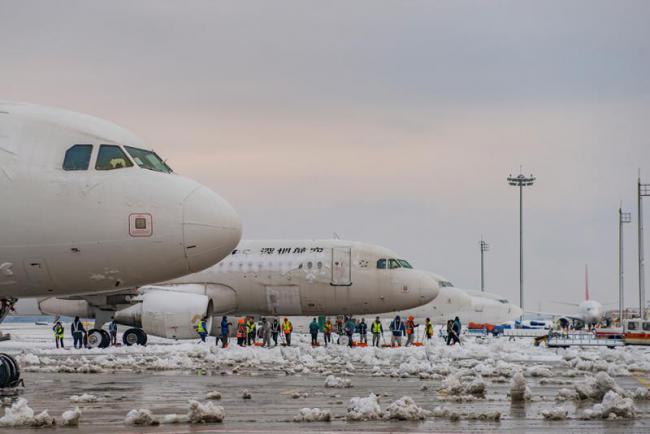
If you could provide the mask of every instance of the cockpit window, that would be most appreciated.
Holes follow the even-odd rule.
[[[389,259],[389,268],[392,269],[400,268],[401,267],[399,261],[395,259]]]
[[[133,164],[119,146],[111,145],[101,145],[99,150],[95,167],[96,170],[110,170],[128,167],[132,167]]]
[[[409,262],[405,260],[399,259],[398,260],[398,261],[401,266],[401,267],[411,269],[413,268]]]
[[[92,152],[92,145],[86,144],[81,145],[74,145],[66,151],[62,168],[67,171],[88,170],[90,160]]]
[[[440,281],[439,283],[440,287],[453,287],[453,284],[451,282],[447,281]]]
[[[377,262],[377,268],[380,269],[386,269],[386,259],[379,259]]]
[[[137,148],[126,146],[124,147],[139,167],[155,171],[166,173],[172,173],[173,171],[155,152]]]

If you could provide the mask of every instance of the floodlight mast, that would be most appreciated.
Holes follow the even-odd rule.
[[[619,320],[621,327],[623,326],[624,314],[624,283],[623,246],[623,225],[631,222],[631,212],[624,212],[620,206],[619,210]]]
[[[481,291],[483,292],[485,291],[484,278],[484,253],[488,251],[489,251],[489,246],[487,242],[486,242],[481,238],[479,245],[480,245],[481,261]]]
[[[507,179],[509,185],[519,187],[519,207],[520,225],[519,226],[520,244],[520,307],[522,311],[522,315],[521,319],[523,320],[524,306],[524,290],[523,267],[523,187],[532,186],[536,178],[531,174],[530,176],[526,176],[520,173],[518,176],[514,177],[511,174]]]

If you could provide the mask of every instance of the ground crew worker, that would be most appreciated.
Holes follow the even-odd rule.
[[[311,335],[311,345],[313,346],[317,346],[318,344],[318,338],[319,326],[316,318],[313,318],[313,320],[310,324],[309,326],[309,330]]]
[[[246,340],[247,336],[246,331],[246,325],[243,317],[238,320],[238,325],[236,337],[237,337],[237,344],[240,346],[245,346],[246,344]]]
[[[360,341],[361,343],[365,343],[367,346],[367,322],[366,324],[365,319],[366,318],[362,319],[358,327],[360,336]]]
[[[290,347],[291,341],[291,336],[293,328],[292,323],[285,317],[282,325],[282,329],[286,340],[286,345]]]
[[[344,333],[344,328],[343,319],[339,317],[338,316],[336,320],[337,338],[337,344],[340,344],[340,338]]]
[[[198,322],[196,328],[198,334],[202,342],[205,343],[207,334],[207,316],[203,316]]]
[[[263,343],[262,347],[270,348],[271,344],[270,345],[271,337],[271,326],[269,322],[266,318],[262,318],[261,332]]]
[[[279,320],[275,317],[271,325],[271,334],[274,342],[274,346],[277,346],[278,342],[278,336],[280,332],[281,327],[280,326]]]
[[[448,319],[446,327],[447,335],[446,344],[449,346],[452,339],[453,333],[454,335],[453,326],[453,321]]]
[[[461,344],[460,338],[461,332],[461,324],[460,320],[458,316],[456,316],[453,322],[454,340],[459,344]]]
[[[356,329],[356,324],[352,317],[348,317],[348,318],[345,324],[345,332],[348,338],[348,345],[349,347],[353,347],[353,335]]]
[[[233,324],[227,321],[227,316],[223,316],[220,325],[220,335],[215,341],[215,345],[219,346],[218,345],[220,339],[222,343],[222,348],[226,348],[228,345],[228,338],[230,331],[230,327]]]
[[[252,316],[250,316],[246,324],[247,334],[248,341],[247,342],[249,346],[254,344],[256,340],[256,324]]]
[[[324,341],[326,347],[329,343],[331,343],[331,334],[333,329],[333,325],[330,320],[329,318],[325,321],[323,329]]]
[[[74,348],[77,349],[84,347],[83,338],[85,330],[83,325],[78,316],[75,317],[71,325],[71,332],[72,332]]]
[[[59,343],[62,350],[64,347],[64,328],[61,323],[60,321],[57,321],[53,327],[53,332],[57,350],[59,347]]]
[[[406,333],[407,337],[406,347],[410,346],[413,344],[415,336],[415,328],[419,326],[419,324],[414,323],[414,318],[413,316],[409,316],[406,323],[405,328]]]
[[[391,322],[389,327],[392,333],[391,340],[391,346],[401,346],[402,337],[405,331],[405,327],[403,322],[401,320],[398,314],[392,322]]]
[[[111,322],[109,324],[109,332],[111,339],[111,345],[116,345],[117,343],[117,324],[114,318],[113,318]]]
[[[371,326],[371,330],[373,335],[373,346],[378,347],[379,347],[380,343],[380,338],[382,334],[383,336],[383,327],[380,320],[379,316],[377,316],[375,320],[372,324]]]
[[[425,327],[424,325],[425,331],[425,335],[426,333],[427,340],[430,340],[432,338],[433,334],[433,326],[429,318],[427,317],[425,321]]]

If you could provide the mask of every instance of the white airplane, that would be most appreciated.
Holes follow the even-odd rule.
[[[590,299],[589,289],[588,270],[587,265],[585,265],[585,300],[579,303],[559,302],[554,302],[557,303],[572,306],[577,308],[577,312],[567,315],[554,313],[532,312],[535,314],[550,315],[556,318],[565,318],[571,321],[577,322],[588,327],[598,324],[603,320],[604,310],[602,304],[597,301]]]
[[[94,117],[64,110],[22,103],[0,102],[0,302],[0,322],[9,311],[17,298],[89,294],[135,287],[174,278],[209,267],[228,255],[240,240],[241,226],[239,217],[230,205],[215,193],[194,181],[174,173],[164,161],[141,140],[121,127]]]
[[[440,276],[430,273],[439,283],[440,290],[438,295],[432,302],[413,309],[379,315],[383,318],[391,319],[398,315],[402,318],[413,316],[420,324],[427,318],[434,324],[444,325],[450,319],[458,316],[465,325],[471,322],[481,324],[491,324],[496,325],[515,320],[521,316],[522,310],[503,297],[492,293],[473,290],[467,290],[454,287],[450,281]]]
[[[37,302],[40,312],[53,315],[78,316],[96,319],[95,329],[90,332],[89,340],[92,345],[103,346],[109,344],[99,329],[112,315],[119,324],[135,327],[124,332],[123,341],[127,344],[146,343],[146,334],[177,339],[193,338],[197,336],[193,326],[204,315],[209,316],[208,326],[213,335],[218,333],[219,325],[212,317],[222,315],[267,315],[271,316],[328,315],[359,313],[368,314],[412,308],[433,300],[438,294],[439,283],[428,273],[413,269],[409,263],[390,250],[374,245],[338,240],[282,240],[242,241],[229,257],[209,269],[164,283],[140,288],[137,292],[78,298],[48,298]]]

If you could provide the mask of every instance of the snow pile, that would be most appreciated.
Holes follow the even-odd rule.
[[[544,410],[541,413],[543,417],[547,420],[566,420],[568,417],[568,410],[564,407],[558,406],[550,409]]]
[[[577,399],[577,393],[574,389],[562,388],[558,391],[556,398],[557,401],[564,401]]]
[[[330,422],[332,417],[330,410],[322,410],[318,408],[302,408],[299,412],[293,419],[294,422]]]
[[[351,381],[349,379],[345,379],[331,375],[330,375],[326,378],[324,386],[327,388],[348,388],[352,387]]]
[[[548,378],[553,376],[553,374],[550,368],[546,366],[540,365],[536,365],[528,368],[526,370],[527,375],[531,376],[532,377],[541,377]]]
[[[188,416],[190,423],[222,423],[225,417],[225,412],[223,407],[214,405],[211,401],[204,404],[194,400],[189,400],[189,407],[190,405]]]
[[[634,418],[637,413],[631,398],[625,398],[610,389],[605,395],[601,403],[600,404],[596,404],[590,409],[585,410],[583,416],[584,419],[591,419],[606,418],[610,419],[621,418]]]
[[[384,410],[383,417],[386,419],[391,419],[415,421],[424,419],[429,413],[429,412],[416,405],[413,399],[409,396],[405,396],[392,403]]]
[[[448,417],[452,411],[448,408],[443,406],[438,406],[434,408],[434,410],[430,414],[434,417]]]
[[[62,426],[75,427],[79,425],[81,414],[79,407],[76,407],[73,409],[65,411],[62,415],[62,419],[63,421]]]
[[[367,398],[355,397],[351,398],[348,405],[346,419],[349,421],[364,421],[380,419],[381,417],[381,409],[378,401],[378,397],[372,393]]]
[[[481,377],[472,378],[472,380],[464,383],[458,375],[449,375],[441,382],[441,391],[450,395],[459,396],[466,395],[470,395],[481,398],[485,397],[486,389],[486,384]]]
[[[55,420],[50,416],[46,410],[34,416],[34,412],[28,405],[28,401],[23,398],[19,398],[11,407],[5,408],[5,415],[0,420],[0,427],[42,427],[55,425]]]
[[[248,400],[252,399],[252,396],[250,392],[246,389],[245,388],[242,392],[242,399]]]
[[[531,394],[530,390],[522,373],[518,371],[513,377],[511,385],[510,393],[511,401],[515,402],[519,402],[528,400],[531,398]]]
[[[159,421],[153,414],[150,410],[146,409],[133,409],[128,412],[124,421],[125,425],[139,425],[152,426],[159,425]]]
[[[306,398],[310,395],[306,392],[293,391],[291,395],[292,400],[293,399]]]
[[[69,400],[73,403],[92,403],[97,402],[98,398],[94,395],[85,393],[81,395],[72,395]]]
[[[631,393],[631,397],[635,400],[641,400],[650,399],[650,390],[644,387],[638,387]]]
[[[484,411],[486,412],[468,413],[465,419],[471,420],[492,421],[496,422],[500,421],[501,417],[501,413],[498,411]],[[456,419],[460,418],[460,415],[455,415]],[[454,416],[453,414],[452,412],[452,416]]]
[[[216,391],[211,391],[206,394],[206,399],[211,400],[221,400],[222,397],[220,392]]]
[[[586,377],[584,381],[576,384],[575,387],[576,392],[579,399],[592,399],[599,400],[603,398],[607,392],[612,391],[619,395],[624,395],[623,389],[610,377],[608,373],[602,371],[597,373],[595,377]]]

